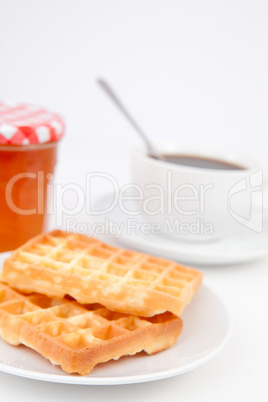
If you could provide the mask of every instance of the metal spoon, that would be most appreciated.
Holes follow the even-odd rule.
[[[109,84],[103,79],[98,79],[97,81],[98,83],[106,93],[117,106],[132,125],[142,138],[146,145],[149,155],[157,159],[163,160],[164,159],[162,155],[157,151],[155,147],[148,138],[147,136],[137,123],[126,109],[115,93],[111,88]]]

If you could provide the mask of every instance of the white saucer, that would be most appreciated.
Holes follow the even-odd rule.
[[[190,264],[199,264],[214,265],[238,263],[253,261],[260,258],[268,255],[268,231],[267,224],[262,233],[253,233],[246,236],[232,237],[213,242],[204,242],[200,243],[180,241],[152,234],[138,234],[134,232],[128,233],[126,222],[130,217],[127,215],[116,206],[109,214],[95,216],[94,223],[102,224],[106,231],[107,229],[110,235],[117,238],[126,247],[133,248],[167,258]],[[103,210],[112,204],[113,199],[111,194],[106,196],[97,201],[98,210]],[[111,221],[122,225],[123,229],[120,235],[110,226]],[[134,216],[130,218],[139,223],[144,223],[142,216]],[[90,233],[99,237],[99,233]]]
[[[225,306],[215,293],[207,287],[203,285],[196,295],[191,303],[182,314],[184,325],[182,333],[179,337],[176,345],[167,350],[151,356],[141,353],[134,356],[120,358],[119,360],[97,365],[89,376],[70,375],[61,370],[60,366],[53,366],[50,362],[33,350],[22,345],[18,346],[11,346],[0,338],[0,371],[28,378],[52,382],[75,384],[102,385],[137,383],[163,379],[184,373],[202,365],[211,359],[222,350],[231,335],[231,320]],[[0,271],[4,259],[10,254],[3,252],[0,256]]]

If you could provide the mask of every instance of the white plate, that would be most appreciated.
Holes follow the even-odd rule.
[[[186,309],[182,315],[184,323],[183,331],[179,338],[176,345],[167,350],[151,356],[142,353],[129,357],[123,357],[118,360],[97,365],[91,374],[84,376],[66,374],[57,366],[53,366],[50,362],[34,351],[24,346],[12,346],[0,339],[0,370],[12,374],[33,379],[53,382],[75,384],[103,385],[118,384],[124,384],[144,382],[167,378],[189,371],[207,362],[219,352],[227,342],[231,332],[231,324],[229,315],[224,305],[215,293],[206,286],[202,286],[192,302]],[[0,257],[0,267],[8,254],[4,252]]]
[[[253,261],[257,259],[268,255],[268,226],[267,221],[264,221],[263,231],[259,233],[250,232],[246,235],[238,237],[231,237],[217,241],[211,242],[200,242],[202,243],[180,241],[158,235],[159,236],[150,233],[146,234],[141,233],[137,234],[135,229],[140,224],[145,222],[141,216],[132,216],[126,215],[117,205],[115,208],[107,214],[103,215],[97,215],[91,226],[93,230],[94,224],[98,224],[100,229],[102,224],[103,229],[127,247],[136,249],[170,259],[189,264],[199,264],[214,265],[239,263]],[[107,209],[113,202],[114,195],[107,195],[96,202],[99,211]],[[127,219],[131,219],[134,230],[131,230],[127,224]],[[121,225],[122,230],[120,235],[115,225]],[[131,211],[131,200],[127,206]],[[91,233],[98,238],[98,233]],[[89,219],[84,217],[84,221]]]

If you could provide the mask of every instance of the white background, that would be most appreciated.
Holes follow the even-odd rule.
[[[104,143],[113,141],[139,144],[134,132],[104,96],[95,83],[97,77],[104,76],[111,82],[152,138],[194,142],[198,141],[213,142],[255,152],[265,157],[267,152],[263,142],[268,132],[268,23],[268,5],[266,0],[245,1],[229,0],[222,1],[138,0],[48,0],[44,2],[27,0],[0,0],[0,78],[1,98],[33,102],[58,110],[66,117],[68,125],[68,141],[76,139],[79,144],[91,145],[96,139]]]
[[[67,134],[60,147],[57,180],[63,183],[75,182],[82,185],[86,171],[105,171],[113,174],[121,182],[129,179],[129,156],[133,147],[140,145],[140,140],[95,83],[99,75],[108,79],[153,140],[211,144],[255,153],[267,166],[268,100],[268,2],[259,0],[242,1],[122,0],[48,0],[44,2],[31,0],[0,0],[0,98],[40,104],[63,113],[67,122]],[[89,400],[164,400],[203,401],[265,400],[267,368],[263,356],[267,355],[267,327],[264,322],[267,315],[267,260],[239,266],[204,269],[207,284],[214,288],[225,300],[233,314],[235,323],[233,336],[229,344],[219,356],[202,368],[175,378],[146,384],[109,387],[83,387],[41,383],[4,374],[0,374],[1,398],[11,400]]]

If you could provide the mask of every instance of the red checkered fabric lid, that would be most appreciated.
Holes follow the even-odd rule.
[[[64,135],[65,125],[62,117],[56,113],[42,107],[35,105],[20,103],[0,102],[0,145],[25,145],[58,141]]]

